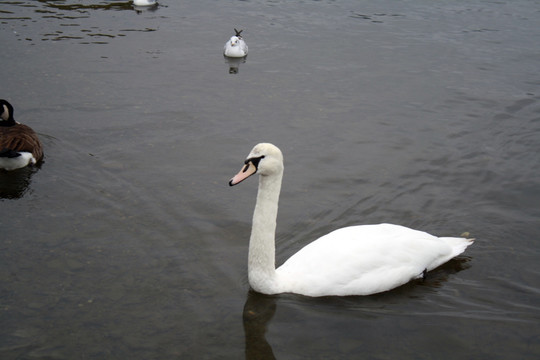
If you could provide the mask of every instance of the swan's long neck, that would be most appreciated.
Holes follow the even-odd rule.
[[[268,176],[260,176],[257,199],[253,216],[253,222],[249,248],[248,265],[248,275],[250,284],[256,291],[269,294],[276,292],[275,273],[275,240],[276,222],[278,210],[278,203],[282,179],[282,171],[280,173]]]

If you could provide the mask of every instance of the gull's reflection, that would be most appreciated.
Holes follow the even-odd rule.
[[[141,14],[145,12],[153,12],[157,10],[158,8],[158,3],[153,4],[155,5],[145,6],[139,6],[133,5],[133,9],[137,14]]]
[[[39,163],[38,166],[29,166],[19,169],[11,171],[0,170],[0,199],[15,199],[23,197],[29,189],[31,181],[31,177],[39,170]]]
[[[258,360],[275,359],[272,349],[265,337],[268,324],[274,315],[276,308],[276,297],[260,294],[250,290],[245,304],[243,314],[243,322],[245,334],[245,351],[247,360],[257,359]]]
[[[228,64],[229,68],[229,74],[237,74],[239,71],[239,64],[247,62],[246,61],[247,56],[239,58],[236,58],[224,56],[225,62]]]
[[[158,5],[156,3],[155,5],[149,6],[133,6],[133,11],[134,9],[137,14],[141,14],[145,12],[153,12],[157,10],[158,9]]]

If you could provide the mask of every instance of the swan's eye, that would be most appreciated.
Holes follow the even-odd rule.
[[[242,171],[242,172],[246,172],[248,170],[250,162],[257,170],[260,160],[262,159],[266,156],[263,155],[259,157],[250,158],[246,160],[245,161],[246,166],[244,168]]]

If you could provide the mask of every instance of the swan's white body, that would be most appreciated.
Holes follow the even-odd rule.
[[[430,271],[463,252],[474,241],[464,238],[436,237],[427,233],[396,225],[387,224],[352,226],[336,230],[307,245],[291,257],[279,268],[275,269],[275,234],[278,203],[283,171],[283,158],[280,150],[272,144],[263,143],[256,145],[249,155],[244,167],[230,182],[231,186],[237,184],[256,172],[260,174],[258,195],[254,213],[248,260],[248,276],[251,287],[260,293],[271,294],[291,292],[309,296],[346,295],[367,295],[386,291],[404,284],[415,278],[422,277],[425,271]]]
[[[226,43],[224,47],[224,55],[228,57],[232,57],[239,58],[247,56],[248,51],[248,47],[246,43],[241,36],[232,36]]]

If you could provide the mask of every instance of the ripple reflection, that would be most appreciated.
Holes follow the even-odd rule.
[[[148,26],[148,21],[142,23],[137,15],[144,14],[146,20],[155,21],[154,13],[160,7],[154,6],[142,9],[133,5],[132,1],[114,2],[101,1],[97,3],[93,2],[56,2],[40,0],[38,1],[0,1],[2,8],[0,12],[0,24],[2,28],[9,27],[12,34],[16,36],[18,40],[35,41],[74,41],[84,44],[107,44],[111,39],[126,36],[127,32],[140,31],[144,32],[157,31],[157,26]],[[29,26],[31,23],[40,23],[39,27]],[[32,31],[38,31],[38,34],[31,34]]]

